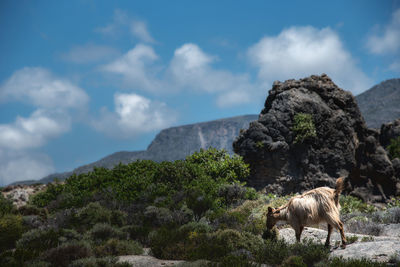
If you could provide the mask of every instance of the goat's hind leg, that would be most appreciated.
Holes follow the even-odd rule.
[[[328,223],[327,226],[328,224],[328,232],[325,244],[325,247],[329,247],[330,245],[330,239],[331,233],[333,228],[331,224]]]
[[[301,235],[304,228],[303,226],[300,226],[295,228],[296,241],[299,242],[300,242]]]
[[[335,220],[329,216],[327,222],[334,227],[339,230],[341,237],[342,244],[341,246],[343,249],[346,248],[346,236],[345,238],[343,223],[339,220],[341,219]]]

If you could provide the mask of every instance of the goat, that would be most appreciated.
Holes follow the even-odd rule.
[[[336,188],[334,189],[327,187],[321,187],[310,190],[302,194],[291,198],[288,203],[278,208],[274,208],[268,207],[267,220],[267,229],[271,230],[278,221],[285,221],[289,223],[295,231],[296,239],[299,243],[301,234],[305,226],[316,224],[325,221],[328,226],[328,233],[325,246],[329,247],[332,228],[334,227],[340,231],[341,239],[342,243],[341,247],[344,249],[346,246],[346,239],[343,228],[343,224],[340,219],[339,211],[340,209],[339,196],[344,186],[344,177],[341,177],[336,180]]]

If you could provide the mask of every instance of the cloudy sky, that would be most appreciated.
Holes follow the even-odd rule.
[[[38,179],[51,173],[71,170],[81,165],[95,161],[111,153],[122,150],[144,150],[162,128],[240,115],[259,113],[273,81],[326,73],[341,87],[356,95],[384,80],[400,76],[400,1],[286,1],[189,1],[22,1],[3,0],[0,4],[0,185],[19,180]]]

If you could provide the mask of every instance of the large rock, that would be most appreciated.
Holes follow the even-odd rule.
[[[339,88],[326,74],[319,76],[313,76],[298,80],[289,80],[282,82],[275,81],[257,121],[251,123],[248,129],[242,132],[233,144],[235,153],[242,155],[251,168],[251,176],[247,183],[259,189],[265,187],[268,191],[280,194],[286,194],[294,192],[300,192],[320,186],[334,186],[336,178],[343,175],[349,177],[346,190],[368,201],[384,201],[389,197],[400,193],[399,176],[396,180],[392,163],[388,157],[386,152],[379,143],[379,131],[368,129],[352,94]],[[299,113],[311,114],[316,131],[316,137],[306,139],[304,142],[294,142],[296,136],[292,129],[294,124],[294,116]]]
[[[391,140],[396,138],[400,136],[400,118],[398,119],[393,121],[385,124],[382,124],[379,137],[380,144],[384,147],[386,147],[390,144]]]

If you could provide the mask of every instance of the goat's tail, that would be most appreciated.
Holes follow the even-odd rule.
[[[346,177],[339,177],[336,181],[336,185],[334,193],[334,200],[337,207],[339,200],[339,196],[342,191],[343,191],[344,187],[344,178]]]

